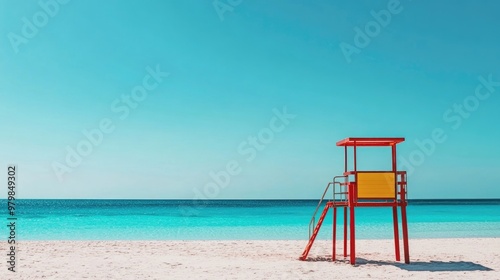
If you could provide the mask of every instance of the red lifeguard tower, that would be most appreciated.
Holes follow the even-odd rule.
[[[404,254],[405,263],[409,264],[409,251],[406,209],[407,203],[407,186],[406,171],[398,171],[396,160],[396,145],[404,141],[404,138],[346,138],[335,144],[344,148],[344,161],[345,167],[343,175],[334,177],[332,182],[329,182],[316,208],[309,225],[309,241],[299,260],[306,260],[309,252],[319,231],[329,209],[333,207],[333,240],[332,261],[336,260],[336,238],[337,208],[343,208],[344,226],[344,257],[347,257],[347,243],[348,215],[349,217],[350,262],[353,266],[356,262],[355,253],[355,207],[393,207],[394,240],[396,261],[400,261],[400,245],[398,225],[398,207],[401,207]],[[357,147],[391,147],[392,153],[392,170],[380,171],[361,171],[357,169]],[[315,218],[318,211],[321,206],[331,186],[333,194],[331,200],[326,203],[319,219],[316,224]],[[353,170],[348,170],[348,147],[352,147],[353,155]]]

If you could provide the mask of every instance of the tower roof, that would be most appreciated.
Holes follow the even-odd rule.
[[[393,146],[406,140],[402,137],[376,137],[372,138],[362,137],[350,137],[339,141],[335,144],[338,146],[355,146],[353,145],[360,146]]]

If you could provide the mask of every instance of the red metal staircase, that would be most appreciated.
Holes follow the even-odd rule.
[[[330,207],[330,204],[327,204],[324,208],[322,213],[316,225],[312,234],[309,239],[309,241],[304,250],[300,258],[298,259],[302,260],[306,260],[309,252],[311,248],[320,229],[323,222]]]
[[[302,254],[299,258],[299,260],[306,260],[310,250],[318,234],[324,220],[327,214],[329,209],[335,206],[340,204],[345,205],[347,202],[345,194],[347,193],[345,189],[345,182],[346,176],[337,176],[333,178],[332,182],[329,182],[325,189],[323,194],[316,208],[309,224],[309,240]],[[322,205],[326,195],[330,187],[332,187],[332,195],[331,200],[326,203],[319,219],[317,223],[315,223],[316,214]],[[337,179],[342,179],[342,181],[337,181]],[[335,189],[337,185],[338,189]]]

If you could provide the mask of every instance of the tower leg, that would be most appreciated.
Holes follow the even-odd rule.
[[[336,220],[337,212],[337,207],[334,206],[333,213],[333,240],[332,257],[332,261],[335,261],[336,259],[336,226],[337,218]]]
[[[403,240],[404,244],[404,253],[405,263],[408,264],[410,263],[409,251],[408,232],[407,221],[406,206],[406,202],[401,203],[402,221]]]
[[[344,245],[343,247],[344,251],[344,258],[347,257],[347,207],[344,207]]]
[[[393,217],[394,235],[395,253],[396,261],[400,261],[400,255],[399,236],[398,221],[397,206],[394,206],[393,209]]]
[[[353,205],[351,205],[350,208],[350,214],[349,212],[350,220],[350,261],[351,265],[355,265],[355,209]]]

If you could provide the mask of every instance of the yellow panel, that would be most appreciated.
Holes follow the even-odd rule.
[[[358,173],[357,178],[358,198],[364,199],[367,198],[395,198],[395,174],[387,172],[370,172],[368,173]]]

